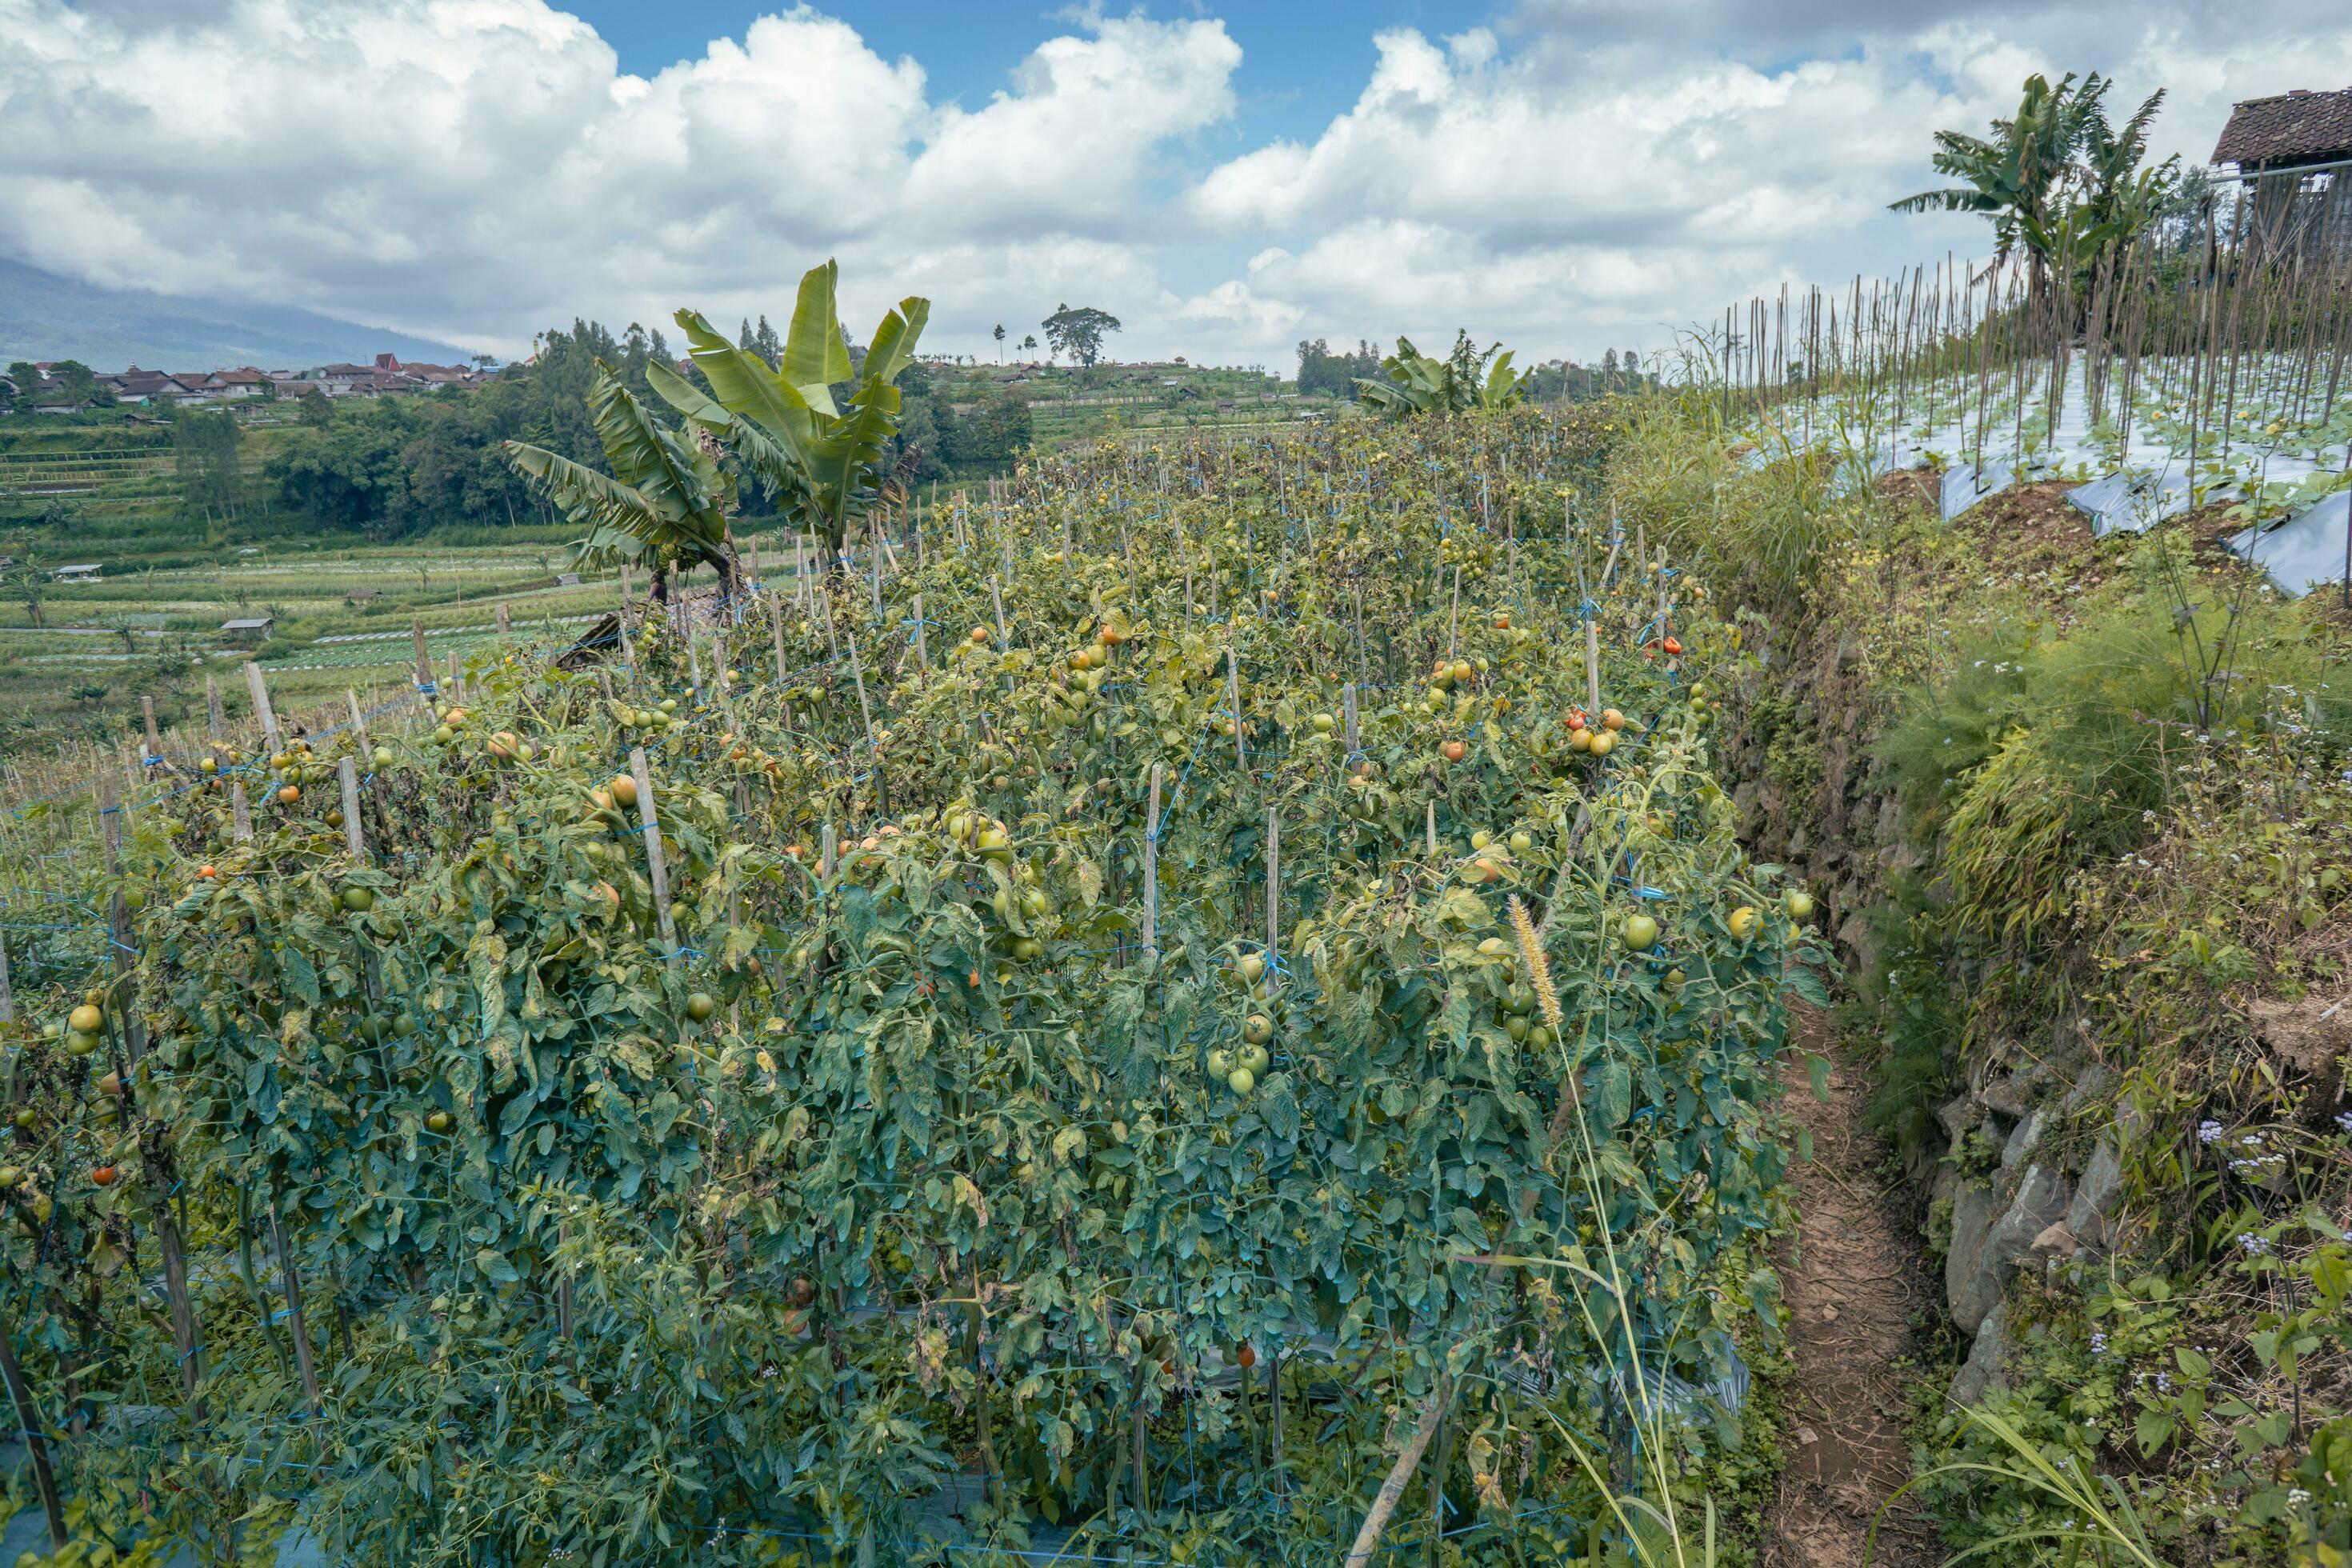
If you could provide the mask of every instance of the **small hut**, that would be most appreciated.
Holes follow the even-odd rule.
[[[2247,191],[2247,253],[2270,260],[2296,257],[2352,260],[2352,88],[2329,92],[2301,89],[2236,103],[2212,155],[2211,163],[2234,166]]]

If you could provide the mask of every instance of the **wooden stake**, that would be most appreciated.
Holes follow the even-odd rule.
[[[435,690],[435,679],[420,619],[412,617],[412,637],[416,669],[415,677],[420,703],[429,708],[429,700]]]
[[[1154,762],[1150,775],[1144,853],[1143,934],[1146,952],[1156,958],[1159,952],[1157,927],[1159,907],[1158,893],[1158,855],[1162,776],[1162,764]],[[5,966],[0,966],[0,984],[5,984]]]
[[[347,851],[357,860],[364,861],[367,857],[361,816],[357,766],[352,757],[345,756],[339,760],[338,766]]]
[[[293,1259],[275,1197],[269,1206],[270,1227],[287,1301],[289,1326],[295,1346],[297,1362],[313,1421],[323,1417],[323,1402],[306,1320],[300,1276]]]
[[[268,749],[274,754],[282,749],[282,741],[277,719],[268,692],[265,679],[257,663],[247,661],[244,668],[255,710],[261,724]]]
[[[1433,858],[1438,851],[1438,846],[1435,818],[1434,801],[1426,802],[1426,844],[1428,856]]]
[[[1361,1525],[1345,1562],[1344,1568],[1361,1568],[1371,1561],[1381,1537],[1432,1438],[1450,1406],[1452,1388],[1450,1375],[1441,1373],[1438,1384],[1424,1402],[1417,1426],[1383,1483]]]
[[[366,723],[365,715],[354,690],[347,688],[346,696],[352,726],[355,735],[358,751],[369,758],[369,766],[373,769],[373,747]]]
[[[501,638],[511,635],[510,615],[508,603],[502,599],[495,605],[495,614],[497,628]]]
[[[1589,713],[1595,722],[1601,710],[1599,651],[1597,620],[1589,616],[1584,623],[1585,641],[1584,658]]]
[[[777,682],[781,685],[787,676],[787,661],[784,634],[782,601],[780,596],[771,595],[770,600],[775,673]]]
[[[12,1336],[0,1333],[0,1376],[4,1376],[19,1424],[19,1433],[30,1458],[55,1552],[62,1555],[69,1541],[68,1527],[47,1444],[25,1374],[15,1353]]]
[[[210,752],[215,763],[215,778],[221,777],[227,765],[224,704],[216,679],[208,675],[206,679]],[[232,811],[232,833],[236,842],[249,842],[253,837],[249,805],[241,782],[232,778],[228,784]]]
[[[636,785],[640,818],[658,926],[669,967],[675,972],[681,964],[672,916],[666,862],[646,756],[643,747],[633,747],[629,755],[631,774]]]
[[[1232,714],[1237,768],[1246,773],[1244,741],[1245,727],[1243,719],[1241,695],[1239,689],[1237,658],[1233,649],[1229,647],[1228,659],[1229,703]]]
[[[853,676],[860,704],[866,739],[869,749],[876,752],[877,768],[879,763],[878,747],[866,689],[862,672],[862,661],[854,634],[849,632],[846,636],[853,668]]]
[[[1361,749],[1357,686],[1355,682],[1349,682],[1343,689],[1344,735],[1347,747],[1351,754]]]
[[[913,595],[912,605],[915,626],[915,646],[919,668],[928,670],[929,667],[926,629],[924,615],[924,595],[919,593]]]
[[[1270,990],[1278,986],[1280,875],[1279,854],[1279,806],[1270,805],[1267,811],[1265,849],[1265,897],[1266,921],[1267,983]]]
[[[142,696],[142,705],[145,741],[145,750],[142,759],[160,763],[163,752],[154,700],[152,696]]]

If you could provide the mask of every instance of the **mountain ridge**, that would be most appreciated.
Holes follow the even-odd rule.
[[[99,371],[121,370],[131,364],[171,372],[244,367],[297,370],[336,362],[370,363],[377,353],[391,352],[404,361],[464,364],[472,351],[430,338],[341,320],[299,307],[231,299],[169,295],[147,290],[112,289],[53,273],[0,256],[0,365],[14,360],[78,360]]]

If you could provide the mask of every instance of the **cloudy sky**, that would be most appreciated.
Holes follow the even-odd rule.
[[[1755,293],[1983,249],[1980,224],[1885,214],[1885,202],[1929,184],[1929,132],[2006,112],[2029,71],[2102,70],[2123,100],[2168,88],[2158,151],[2203,160],[2236,98],[2352,86],[2352,8],[2340,0],[1515,0],[1454,6],[1400,0],[1158,0],[1132,10],[991,0],[838,0],[794,8],[693,0],[0,0],[0,255],[110,285],[268,299],[512,355],[541,327],[580,314],[656,324],[687,303],[721,320],[788,311],[793,280],[811,263],[837,255],[855,329],[906,292],[934,300],[929,349],[992,355],[992,325],[1019,338],[1062,301],[1104,307],[1127,323],[1114,353],[1290,367],[1301,336],[1449,339],[1457,325],[1543,357],[1666,347],[1677,328]]]

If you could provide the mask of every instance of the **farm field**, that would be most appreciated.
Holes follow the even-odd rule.
[[[63,801],[17,818],[21,850],[82,844],[11,900],[20,1087],[110,1064],[121,1095],[52,1096],[12,1178],[23,1268],[63,1315],[25,1376],[52,1391],[70,1358],[112,1369],[75,1394],[140,1416],[58,1438],[50,1459],[88,1518],[198,1545],[285,1529],[342,1562],[802,1562],[868,1550],[1013,1563],[1040,1546],[1328,1562],[1381,1489],[1384,1411],[1454,1412],[1439,1474],[1508,1451],[1517,1465],[1393,1525],[1385,1559],[1444,1537],[1465,1562],[1577,1550],[1613,1525],[1593,1458],[1638,1429],[1654,1489],[1714,1472],[1685,1422],[1735,1424],[1769,1322],[1749,1300],[1784,1158],[1768,1115],[1790,984],[1819,991],[1805,897],[1738,850],[1705,692],[1740,659],[1693,579],[1665,576],[1580,505],[1609,436],[1528,416],[1250,449],[1100,450],[1041,466],[998,508],[940,509],[898,574],[749,599],[637,622],[618,661],[567,672],[528,629],[463,656],[427,714],[397,700],[354,730],[261,741],[213,772],[185,746],[119,816]],[[162,1268],[161,1315],[109,1311]]]
[[[2273,80],[2352,60],[2352,22],[2319,8],[2081,7],[1688,19],[1522,5],[1457,24],[1303,7],[763,7],[756,16],[506,5],[107,5],[18,0],[0,56],[0,1477],[1,1568],[2352,1568],[2352,89]]]

